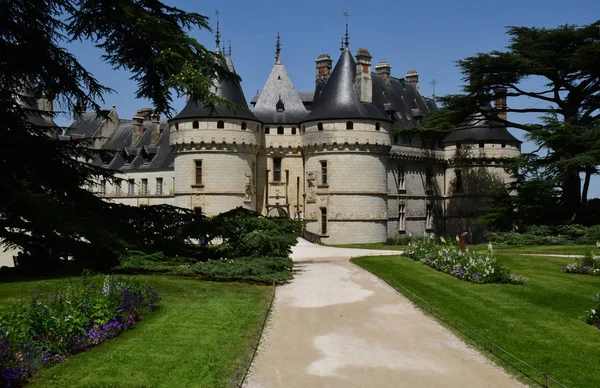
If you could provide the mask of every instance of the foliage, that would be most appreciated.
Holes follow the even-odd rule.
[[[596,276],[600,276],[600,251],[590,251],[585,254],[583,258],[579,259],[574,263],[568,264],[562,268],[564,272],[571,273],[583,274],[587,274]],[[595,247],[600,248],[600,242],[597,242]]]
[[[527,283],[519,287],[508,284],[497,284],[482,286],[454,279],[446,274],[434,271],[412,260],[402,260],[397,256],[369,256],[352,259],[355,263],[375,274],[401,292],[405,292],[401,285],[435,307],[441,314],[433,314],[456,328],[454,319],[461,323],[460,331],[475,341],[481,340],[470,335],[466,327],[482,335],[511,354],[553,377],[567,387],[600,387],[600,368],[592,368],[584,360],[597,360],[600,356],[598,344],[598,330],[586,324],[582,318],[584,311],[591,308],[590,297],[598,293],[598,278],[590,276],[573,276],[560,271],[561,267],[569,262],[570,258],[526,256],[515,254],[495,255],[498,262],[509,267],[515,272],[528,278]],[[546,382],[544,376],[532,374],[531,369],[523,367],[522,371],[533,378],[540,386],[545,386]],[[502,363],[501,359],[511,362],[501,355],[487,353],[491,358],[502,366],[512,367]],[[481,345],[490,350],[488,342]],[[538,384],[526,380],[534,387]]]
[[[178,257],[168,257],[162,252],[147,254],[141,251],[127,250],[120,258],[119,265],[113,269],[118,272],[138,272],[142,271],[155,272],[167,272],[177,267],[187,263],[195,263],[197,260],[191,258],[176,256]]]
[[[452,128],[468,126],[490,126],[519,128],[527,132],[527,138],[539,146],[538,151],[523,155],[519,162],[517,174],[523,179],[517,179],[516,186],[519,192],[526,190],[525,184],[530,180],[537,180],[536,185],[544,184],[551,192],[544,191],[542,203],[544,207],[550,204],[557,205],[543,209],[547,216],[554,216],[554,222],[570,220],[585,222],[587,195],[591,176],[598,173],[600,162],[600,69],[598,60],[600,52],[599,21],[585,26],[564,25],[555,28],[507,27],[510,43],[506,50],[483,53],[457,61],[464,77],[463,94],[451,95],[439,99],[445,107],[425,118],[423,132],[435,132],[446,133]],[[523,114],[541,114],[541,123],[524,123],[519,120]],[[509,98],[508,104],[489,106],[499,92]],[[517,214],[512,214],[513,208],[506,207],[505,217],[524,217],[529,213],[519,208]],[[524,108],[509,101],[521,98],[532,99],[533,103]],[[539,81],[538,88],[524,81],[530,80]],[[552,214],[551,210],[558,208],[564,211]],[[582,189],[580,174],[585,176]],[[529,223],[533,218],[526,218]]]
[[[222,241],[218,248],[219,255],[226,258],[247,257],[288,257],[291,252],[291,247],[295,245],[303,227],[302,223],[286,217],[265,217],[253,211],[239,207],[216,216],[211,220],[213,231],[211,237],[220,237]]]
[[[594,299],[595,303],[595,307],[586,312],[586,323],[593,325],[600,329],[600,293],[598,293]]]
[[[104,342],[136,324],[145,309],[154,309],[161,298],[150,284],[132,279],[126,279],[111,277],[91,277],[84,275],[80,285],[76,287],[71,286],[47,294],[37,293],[31,302],[14,305],[9,311],[0,315],[0,368],[5,386],[19,386],[41,368],[62,362],[69,355]]]
[[[240,257],[233,259],[211,260],[194,264],[183,265],[173,270],[171,274],[180,275],[200,275],[204,278],[209,280],[224,281],[247,281],[267,284],[287,282],[293,278],[292,272],[293,264],[292,260],[288,258],[272,257]]]
[[[523,277],[512,274],[508,267],[498,264],[496,260],[487,256],[483,257],[478,253],[467,249],[463,253],[457,247],[452,244],[448,243],[442,238],[442,244],[438,246],[433,239],[422,240],[414,243],[410,243],[405,253],[406,256],[412,259],[437,270],[451,275],[461,280],[476,283],[500,283],[523,284],[527,280]],[[489,253],[492,254],[492,247],[490,244]]]
[[[138,86],[136,97],[150,99],[157,114],[171,114],[173,93],[179,95],[188,94],[192,100],[201,101],[210,107],[226,103],[211,92],[214,78],[238,78],[220,65],[223,58],[204,47],[188,34],[190,28],[208,29],[207,18],[196,13],[189,13],[155,0],[80,0],[0,0],[1,13],[0,58],[0,175],[0,241],[3,246],[23,248],[24,254],[51,268],[66,258],[111,267],[128,244],[120,235],[130,236],[142,225],[123,222],[120,211],[124,208],[104,201],[86,189],[98,181],[114,181],[113,171],[94,165],[93,161],[107,152],[92,149],[92,139],[58,139],[64,129],[54,124],[53,117],[58,114],[77,112],[87,107],[97,112],[100,117],[107,117],[107,112],[101,110],[102,96],[111,91],[93,77],[64,46],[72,41],[83,41],[94,44],[104,52],[103,59],[115,68],[130,71]]]
[[[557,226],[541,225],[534,225],[525,227],[521,232],[496,232],[488,233],[487,237],[489,241],[495,244],[508,245],[592,245],[600,240],[600,225],[596,225],[591,227],[585,227],[581,225],[571,224],[573,225],[561,225]]]

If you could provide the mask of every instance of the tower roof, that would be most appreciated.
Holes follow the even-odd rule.
[[[488,119],[481,112],[477,112],[470,117],[457,129],[451,132],[444,138],[443,143],[460,142],[476,142],[495,141],[521,143],[521,141],[514,137],[503,124],[492,119],[493,120]]]
[[[319,95],[315,94],[315,99],[311,112],[307,118],[307,121],[333,119],[353,119],[362,118],[380,120],[390,120],[383,111],[379,109],[374,103],[361,103],[355,88],[356,76],[356,63],[348,48],[345,48],[342,53],[328,81],[323,87],[322,91]]]
[[[280,38],[278,33],[277,41],[276,62],[268,78],[264,88],[259,94],[255,105],[254,112],[255,116],[264,123],[271,123],[275,124],[284,123],[299,123],[305,119],[308,113],[285,68],[281,61],[280,52]]]

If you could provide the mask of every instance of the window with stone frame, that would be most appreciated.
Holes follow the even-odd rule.
[[[406,229],[406,204],[404,203],[400,203],[398,209],[398,230],[401,231],[405,231]]]
[[[100,194],[101,196],[105,196],[106,194],[106,188],[107,182],[106,180],[102,180],[100,184]]]
[[[279,135],[283,135],[284,133],[284,128],[283,126],[279,126],[277,129],[277,134]]]
[[[282,159],[280,158],[273,158],[273,181],[276,182],[281,182],[281,173]]]
[[[455,172],[455,180],[454,193],[462,193],[463,191],[463,185],[462,172],[460,169],[456,169]]]
[[[321,173],[321,185],[328,185],[328,166],[327,161],[323,160],[324,161],[320,161]]]
[[[121,181],[119,181],[115,183],[115,195],[117,196],[121,196],[122,194]]]
[[[203,169],[202,161],[203,160],[195,160],[195,185],[202,185],[203,179],[203,174],[202,167]]]
[[[433,205],[431,204],[427,204],[426,207],[426,224],[425,226],[426,230],[430,230],[433,229]]]
[[[143,178],[142,180],[141,178],[141,195],[145,195],[144,196],[148,195],[148,180],[147,178]]]
[[[425,177],[425,190],[429,192],[433,190],[433,168],[430,166],[426,166]]]
[[[320,208],[321,222],[321,233],[322,235],[326,235],[327,233],[327,208]]]
[[[405,166],[399,164],[397,173],[398,175],[398,190],[401,191],[406,191],[405,171]]]
[[[161,177],[157,177],[156,180],[156,195],[163,195],[163,178]]]
[[[134,196],[135,194],[135,180],[133,179],[129,179],[128,182],[128,195],[130,196]]]

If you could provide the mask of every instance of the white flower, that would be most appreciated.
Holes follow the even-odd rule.
[[[458,243],[460,240],[459,236],[457,235],[456,234],[456,238],[455,238]]]
[[[445,241],[444,237],[440,237],[440,241],[443,243],[446,243],[446,239]]]

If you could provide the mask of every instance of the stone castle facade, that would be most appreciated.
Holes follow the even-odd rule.
[[[97,162],[118,172],[123,181],[115,186],[102,181],[92,189],[107,199],[135,206],[169,204],[213,215],[241,206],[268,216],[282,215],[306,221],[308,232],[329,244],[379,242],[404,234],[420,235],[432,233],[453,235],[467,230],[476,236],[479,228],[474,222],[483,201],[482,187],[510,179],[503,170],[502,160],[520,154],[520,142],[503,127],[484,119],[468,123],[436,144],[424,144],[417,138],[406,138],[397,134],[398,130],[418,126],[422,117],[438,107],[419,92],[417,71],[409,71],[403,79],[392,76],[390,64],[379,62],[372,71],[372,57],[366,49],[360,49],[354,57],[345,43],[335,67],[329,54],[316,59],[316,83],[314,92],[297,92],[282,62],[278,43],[276,62],[263,90],[252,99],[253,109],[207,108],[190,100],[179,114],[168,121],[155,116],[150,109],[141,109],[133,119],[120,119],[114,106],[103,120],[94,113],[81,113],[74,120],[65,136],[96,136],[95,147],[116,150],[114,158]],[[234,104],[245,108],[249,105],[239,83],[224,80],[215,84],[214,93]],[[223,65],[235,72],[230,54],[223,53]],[[496,103],[506,103],[501,95]]]

